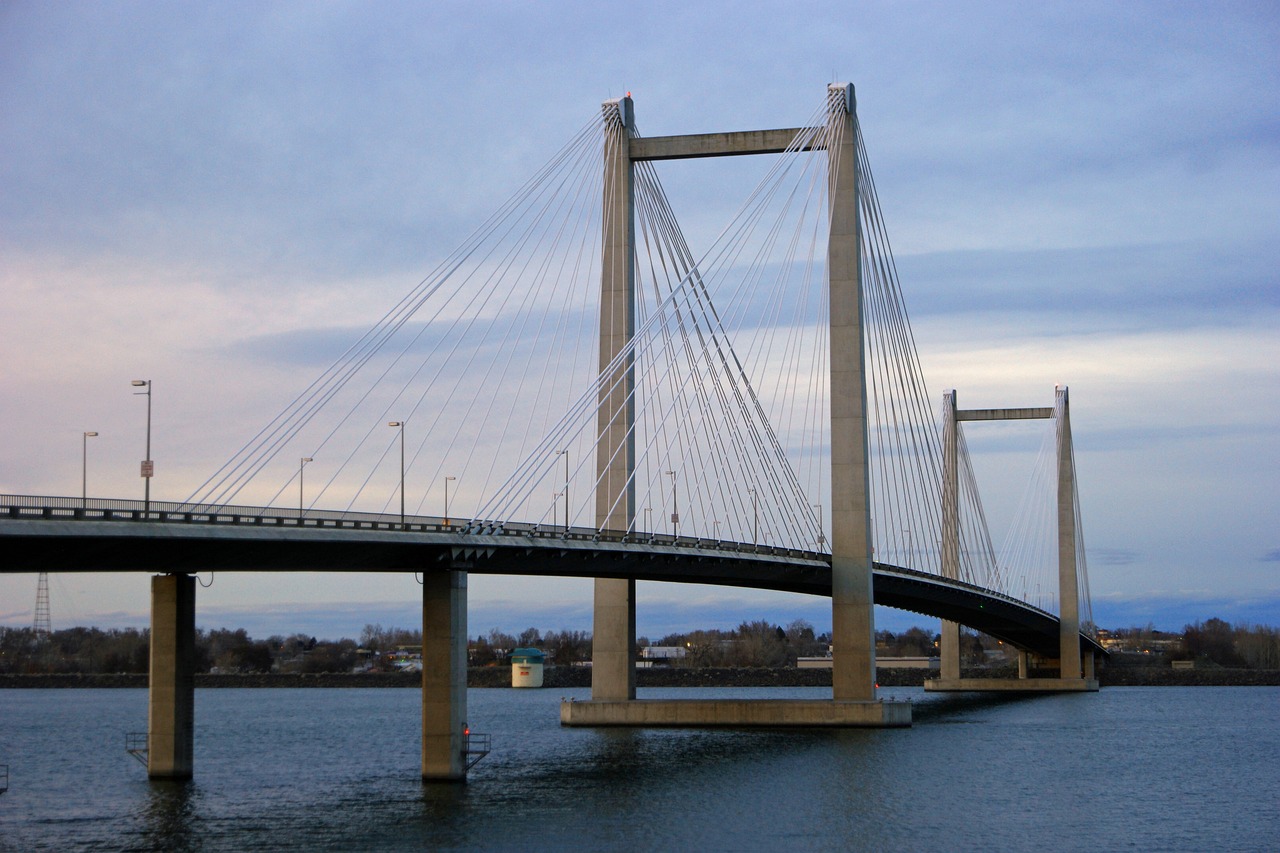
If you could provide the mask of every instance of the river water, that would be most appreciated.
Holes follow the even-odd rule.
[[[472,689],[468,697],[471,728],[493,734],[494,751],[471,771],[469,784],[422,784],[419,778],[419,693],[393,689],[210,689],[196,691],[196,778],[190,783],[152,783],[124,747],[124,733],[146,729],[145,690],[0,690],[0,763],[10,766],[10,790],[0,797],[0,850],[704,850],[1280,850],[1280,688],[1108,688],[1097,694],[1010,698],[939,697],[906,687],[881,692],[915,701],[915,726],[899,730],[564,730],[557,722],[560,696],[588,697],[585,690]],[[830,690],[802,689],[641,690],[641,696],[829,697]]]

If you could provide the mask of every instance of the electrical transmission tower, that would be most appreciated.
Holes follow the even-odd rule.
[[[40,572],[35,606],[34,631],[37,641],[48,640],[51,633],[51,624],[48,579],[46,572]]]

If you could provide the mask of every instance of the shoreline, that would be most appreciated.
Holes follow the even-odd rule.
[[[830,687],[832,673],[827,669],[701,668],[661,668],[637,669],[636,676],[639,688],[670,687]],[[203,689],[244,688],[421,688],[421,673],[300,673],[217,674],[195,674],[195,687]],[[1098,671],[1100,686],[1280,686],[1280,670],[1214,669],[1175,670],[1164,667],[1118,667]],[[0,674],[0,689],[146,689],[147,674]],[[586,667],[549,667],[545,670],[544,688],[589,688],[591,669]],[[511,688],[510,667],[469,668],[468,688]],[[921,686],[932,670],[882,669],[876,671],[879,687]],[[989,670],[967,670],[964,677],[994,677],[1006,674]]]

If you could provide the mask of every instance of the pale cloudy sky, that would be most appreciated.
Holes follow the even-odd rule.
[[[1280,624],[1280,280],[1280,12],[1270,3],[557,3],[1,3],[0,12],[0,492],[78,494],[83,430],[90,430],[89,491],[104,496],[139,497],[143,402],[129,396],[131,378],[155,380],[155,498],[184,499],[315,370],[254,347],[273,334],[321,342],[378,318],[594,114],[602,100],[632,92],[644,135],[791,126],[805,121],[831,80],[851,80],[931,391],[958,388],[961,406],[1050,405],[1054,382],[1069,384],[1095,613],[1105,627],[1153,621],[1164,629],[1209,616]],[[417,587],[409,577],[221,577],[199,596],[201,625],[352,635],[366,622],[413,624]],[[802,616],[829,626],[827,602],[721,589],[642,590],[640,632]],[[472,578],[472,630],[589,627],[589,582],[526,582]],[[57,576],[52,580],[54,624],[145,624],[146,577]],[[997,537],[1022,487],[1010,472],[1039,439],[999,430],[969,435]],[[714,235],[739,202],[723,178],[675,163],[666,185],[694,245]],[[1,575],[0,625],[30,624],[36,576]],[[919,616],[884,614],[884,624],[915,624]]]

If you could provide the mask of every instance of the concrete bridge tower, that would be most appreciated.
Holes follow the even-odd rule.
[[[855,100],[852,84],[829,85],[827,127],[807,149],[826,147],[829,167],[829,245],[831,374],[833,621],[833,702],[776,703],[776,713],[755,707],[730,708],[723,703],[699,713],[683,702],[678,710],[634,701],[635,581],[599,578],[595,581],[592,702],[564,704],[562,722],[585,725],[698,725],[710,723],[740,725],[910,725],[910,705],[876,702],[867,405],[864,351],[861,245]],[[630,96],[603,103],[606,126],[599,361],[601,377],[598,416],[596,522],[598,529],[628,530],[634,518],[634,449],[633,362],[617,358],[627,351],[635,331],[634,165],[635,161],[778,153],[790,149],[803,128],[648,138],[635,137],[633,104]]]

